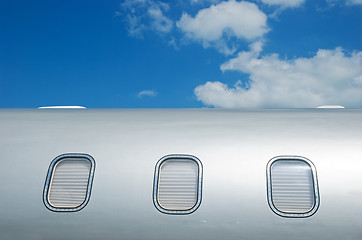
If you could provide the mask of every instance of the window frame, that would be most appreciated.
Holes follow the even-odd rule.
[[[315,214],[319,207],[320,203],[320,199],[318,183],[317,174],[316,169],[313,163],[308,159],[304,157],[300,156],[278,156],[273,158],[268,162],[267,167],[267,197],[269,206],[273,212],[280,216],[284,217],[295,218],[304,218],[309,217]],[[308,212],[302,213],[293,213],[283,212],[274,206],[272,195],[271,168],[274,163],[278,161],[287,161],[285,160],[289,160],[296,161],[294,160],[306,162],[305,163],[310,167],[312,175],[313,190],[314,196],[314,204],[312,208]]]
[[[201,203],[202,199],[202,183],[203,167],[201,162],[197,157],[190,155],[178,154],[174,154],[172,155],[167,155],[161,158],[157,163],[155,167],[154,179],[153,190],[153,202],[156,209],[163,213],[168,214],[174,214],[178,215],[185,214],[190,214],[196,211],[199,207]],[[182,160],[189,161],[193,161],[197,164],[198,168],[197,185],[197,199],[195,205],[189,209],[185,210],[170,210],[163,208],[160,204],[158,200],[158,192],[160,172],[160,168],[162,164],[168,161],[172,161],[173,160],[179,161]]]
[[[90,198],[92,188],[95,169],[95,161],[93,157],[87,154],[79,153],[65,153],[67,154],[62,154],[53,159],[50,165],[48,170],[46,179],[43,192],[43,202],[46,207],[50,210],[54,212],[75,212],[79,211],[85,207],[88,203]],[[56,207],[52,205],[49,201],[49,193],[50,187],[52,180],[57,164],[64,160],[68,158],[85,159],[89,161],[91,165],[89,175],[85,200],[84,199],[83,203],[76,207]]]

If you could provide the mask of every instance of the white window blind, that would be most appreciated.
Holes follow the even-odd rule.
[[[201,199],[201,178],[202,170],[200,161],[194,157],[190,156],[181,156],[177,155],[175,156],[169,156],[161,160],[156,167],[155,180],[154,201],[156,206],[161,212],[168,213],[182,214],[183,213],[190,213],[196,209],[200,203]]]
[[[91,167],[91,163],[87,160],[69,159],[59,161],[59,163],[55,165],[53,174],[49,190],[49,203],[53,206],[59,208],[72,208],[80,206],[84,202],[86,198],[88,184],[89,180],[89,176]]]
[[[303,158],[297,158],[290,157],[286,158],[281,158],[277,159],[270,164],[268,168],[268,194],[269,204],[276,213],[283,216],[292,217],[304,217],[312,215],[318,206],[319,200],[317,185],[317,181],[314,167],[310,161]]]
[[[49,209],[55,211],[78,211],[86,205],[89,199],[92,183],[94,171],[94,160],[89,155],[81,154],[64,154],[53,160],[49,169],[44,192],[44,202]]]

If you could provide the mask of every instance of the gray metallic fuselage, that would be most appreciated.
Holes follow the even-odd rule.
[[[183,239],[330,239],[362,239],[362,110],[335,109],[283,110],[229,110],[207,109],[172,110],[168,109],[151,110],[80,110],[41,109],[37,110],[0,110],[0,239]],[[269,160],[282,155],[303,156],[315,164],[319,183],[320,207],[313,216],[305,218],[287,218],[276,215],[268,205],[266,183],[266,167]],[[196,156],[203,164],[202,203],[195,212],[185,215],[172,215],[159,212],[155,207],[152,199],[155,165],[160,158],[170,154],[184,154]],[[45,207],[42,198],[44,185],[49,165],[54,158],[65,153],[87,153],[95,159],[96,164],[92,190],[89,202],[81,211],[70,213],[52,212]]]

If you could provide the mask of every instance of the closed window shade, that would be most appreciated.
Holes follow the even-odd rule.
[[[62,155],[55,159],[52,163],[48,173],[44,194],[44,199],[47,207],[54,211],[76,211],[85,206],[89,199],[93,176],[94,168],[94,160],[88,155],[75,155],[65,154],[67,155]]]
[[[67,160],[62,160],[56,165],[51,182],[49,192],[49,202],[52,206],[60,208],[66,207],[68,208],[72,208],[80,206],[86,199],[87,189],[88,184],[91,165],[89,161],[85,160],[69,159],[65,159]]]
[[[167,161],[162,164],[160,170],[159,176],[158,197],[158,201],[161,207],[171,210],[186,210],[190,209],[195,205],[197,200],[198,176],[198,168],[197,164],[193,161],[179,161],[176,160],[172,161]]]
[[[190,156],[181,156],[177,155],[175,156],[169,156],[160,160],[156,167],[154,193],[154,201],[156,206],[161,212],[175,214],[183,214],[190,213],[197,208],[201,201],[201,173],[202,175],[201,163],[197,158]]]
[[[312,163],[307,159],[299,157],[290,157],[286,158],[281,158],[275,159],[268,165],[268,196],[269,204],[274,212],[282,216],[291,217],[306,217],[312,215],[317,210],[319,203],[319,199],[315,169]]]

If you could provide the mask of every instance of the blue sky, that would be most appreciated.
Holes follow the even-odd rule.
[[[0,4],[0,107],[29,108],[56,105],[81,105],[90,108],[134,108],[163,107],[188,108],[210,107],[233,108],[253,108],[316,107],[322,105],[341,105],[352,108],[362,108],[362,0],[284,0],[227,1],[207,0],[165,1],[149,0],[103,1],[30,1],[2,0]]]

